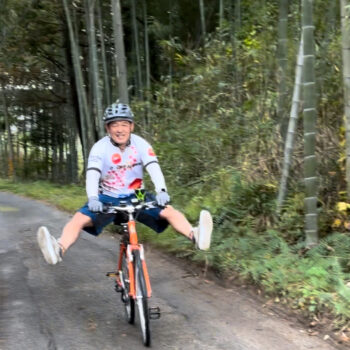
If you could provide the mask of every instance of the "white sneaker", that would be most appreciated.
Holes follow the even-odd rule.
[[[213,222],[212,217],[209,211],[203,209],[200,213],[199,223],[198,227],[195,227],[193,231],[194,239],[197,247],[201,250],[207,250],[210,248],[211,238],[213,227]]]
[[[38,229],[37,234],[37,240],[40,248],[47,263],[54,265],[55,264],[62,261],[62,259],[60,253],[61,249],[56,239],[51,235],[46,227],[43,226]]]

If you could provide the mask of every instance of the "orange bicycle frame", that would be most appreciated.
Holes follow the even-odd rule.
[[[150,280],[146,264],[144,257],[143,246],[137,243],[138,241],[136,229],[136,225],[135,221],[131,220],[128,223],[129,240],[130,244],[127,246],[122,242],[120,245],[120,250],[118,264],[118,271],[120,271],[122,267],[122,258],[124,253],[126,253],[128,265],[129,279],[130,290],[129,293],[130,296],[135,299],[136,297],[135,279],[134,272],[134,263],[132,253],[133,251],[138,250],[140,251],[140,255],[146,286],[147,292],[147,296],[151,297],[152,292],[151,287]]]

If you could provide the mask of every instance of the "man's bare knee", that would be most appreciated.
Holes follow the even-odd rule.
[[[93,224],[92,219],[88,216],[79,212],[78,212],[74,214],[75,215],[71,218],[70,222],[73,226],[74,225],[78,226],[82,228],[86,227],[90,227],[94,225]]]
[[[167,219],[172,216],[177,214],[179,213],[181,213],[172,207],[173,206],[167,205],[159,214],[161,218]]]

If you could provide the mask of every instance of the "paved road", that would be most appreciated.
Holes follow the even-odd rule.
[[[113,281],[105,277],[105,272],[113,270],[117,255],[117,240],[106,235],[96,238],[83,233],[80,239],[65,256],[64,262],[56,266],[50,266],[45,263],[37,246],[35,232],[40,225],[46,225],[54,235],[58,236],[69,215],[43,203],[0,192],[0,350],[77,350],[144,349],[138,326],[125,323],[123,308],[118,295],[113,291]],[[152,306],[161,306],[162,319],[152,321],[152,349],[211,350],[221,349],[234,350],[300,350],[308,349],[327,350],[336,349],[321,339],[304,334],[300,328],[264,309],[258,302],[236,290],[221,288],[196,276],[165,255],[148,248],[146,253],[154,294],[151,301]]]

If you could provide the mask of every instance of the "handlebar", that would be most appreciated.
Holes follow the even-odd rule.
[[[159,206],[156,201],[148,201],[150,202],[146,202],[130,203],[131,204],[126,203],[122,203],[118,206],[112,205],[108,205],[104,204],[103,209],[103,213],[106,214],[114,213],[118,212],[122,212],[130,214],[132,214],[139,211],[143,209],[149,209],[159,207]]]

